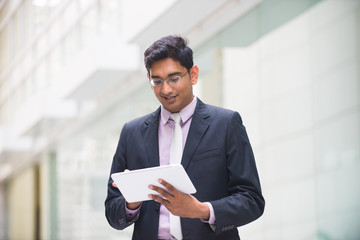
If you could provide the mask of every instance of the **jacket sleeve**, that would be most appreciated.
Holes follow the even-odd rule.
[[[234,112],[228,125],[226,137],[226,161],[228,176],[228,182],[227,186],[228,196],[211,202],[214,209],[216,220],[216,232],[219,233],[225,232],[246,224],[257,219],[263,214],[265,203],[262,193],[258,174],[253,153],[245,128],[242,123],[240,115],[236,112]]]
[[[137,220],[139,216],[138,215],[134,218],[129,221],[127,218],[125,206],[126,201],[125,200],[118,188],[112,186],[113,181],[111,178],[111,173],[122,172],[127,169],[126,162],[126,123],[122,130],[116,151],[115,155],[114,155],[109,178],[108,182],[108,186],[107,197],[105,201],[105,214],[108,221],[111,226],[116,229],[121,230],[129,226]]]

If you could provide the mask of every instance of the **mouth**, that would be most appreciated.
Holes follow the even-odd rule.
[[[177,96],[162,96],[164,100],[168,103],[173,103],[175,101],[176,97]]]

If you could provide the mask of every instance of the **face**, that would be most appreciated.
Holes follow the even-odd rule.
[[[169,111],[173,113],[178,112],[192,102],[193,96],[193,85],[197,84],[198,76],[198,68],[195,64],[190,70],[190,74],[186,72],[188,70],[177,61],[171,58],[167,58],[165,59],[159,60],[153,63],[149,73],[148,74],[148,78],[159,78],[164,80],[162,85],[153,87],[152,88],[157,98],[164,107]],[[181,76],[185,73],[187,73],[179,82],[172,86],[168,84],[165,80],[171,77],[177,76]]]

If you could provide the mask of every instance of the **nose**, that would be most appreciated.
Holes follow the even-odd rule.
[[[172,88],[167,81],[163,81],[161,88],[162,93],[165,95],[166,95],[172,92]]]

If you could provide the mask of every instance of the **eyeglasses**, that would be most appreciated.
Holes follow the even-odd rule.
[[[169,85],[173,86],[180,82],[180,79],[184,77],[185,76],[187,72],[186,72],[181,76],[174,76],[169,78],[165,80]],[[164,80],[156,78],[156,79],[151,78],[150,81],[151,86],[156,87],[160,86],[162,85]]]

